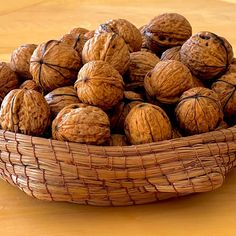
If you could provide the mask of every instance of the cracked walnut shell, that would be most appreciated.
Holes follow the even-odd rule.
[[[125,123],[125,133],[128,139],[131,144],[140,144],[154,142],[173,138],[172,137],[172,129],[170,121],[168,117],[164,111],[160,107],[150,104],[146,103],[142,103],[133,107],[126,118]]]
[[[45,92],[49,92],[59,87],[73,85],[76,79],[79,70],[81,66],[81,59],[77,51],[71,47],[64,43],[54,40],[49,41],[39,45],[35,50],[31,58],[30,65],[30,71],[36,84],[40,86]]]
[[[109,140],[110,136],[110,125],[108,117],[105,112],[100,109],[100,108],[83,104],[73,104],[64,108],[58,113],[57,117],[53,120],[52,127],[52,134],[54,139],[65,141],[69,141],[90,144],[99,145],[103,144]]]
[[[145,41],[148,48],[150,49],[158,55],[160,55],[169,48],[182,45],[192,34],[192,28],[190,24],[185,17],[179,14],[175,13],[164,13],[152,19],[146,26],[144,30],[143,34],[146,39]]]
[[[217,80],[212,86],[212,90],[216,92],[219,98],[223,108],[223,110],[225,117],[229,123],[234,124],[236,123],[236,77],[236,73],[230,73],[225,75],[224,75]]]
[[[2,101],[7,94],[9,92],[14,89],[18,88],[19,85],[18,78],[15,72],[10,68],[9,64],[4,62],[0,62],[0,103],[1,105]]]
[[[130,54],[127,46],[122,38],[116,34],[112,33],[105,33],[97,35],[96,35],[85,43],[82,53],[82,59],[84,64],[90,61],[97,60],[101,60],[106,62],[112,65],[115,69],[119,71],[120,74],[124,74],[128,68],[130,59]]]
[[[128,47],[130,52],[133,52],[141,50],[142,42],[142,36],[138,28],[134,25],[128,21],[124,19],[112,19],[114,20],[109,20],[103,24],[101,24],[97,30],[96,29],[95,34],[100,34],[106,32],[110,33],[114,33],[118,35],[123,38]]]
[[[192,73],[200,79],[208,80],[216,78],[220,76],[225,73],[231,63],[233,58],[233,54],[232,47],[227,40],[213,33],[209,32],[199,32],[187,40],[182,46],[180,51],[181,61],[190,69]]]
[[[223,119],[223,113],[221,104],[217,94],[213,91],[209,89],[200,87],[196,87],[189,90],[183,93],[177,106],[175,111],[177,120],[180,127],[186,134],[191,135],[198,134],[215,130],[220,123]]]
[[[182,63],[178,61],[172,60],[167,60],[165,61],[160,61],[154,68],[154,69],[147,73],[144,82],[144,86],[147,93],[149,97],[151,97],[154,101],[156,100],[162,103],[167,104],[173,104],[178,102],[179,98],[183,92],[193,87],[193,82],[191,73],[189,69]]]
[[[15,89],[8,93],[8,94],[4,99],[1,106],[0,115],[0,124],[3,130],[8,130],[14,132],[18,132],[29,135],[33,135],[38,136],[42,135],[45,131],[49,123],[50,119],[50,111],[49,107],[42,94],[34,90],[20,89]]]
[[[55,116],[65,107],[72,104],[80,103],[76,91],[73,86],[69,86],[65,87],[61,87],[54,90],[49,93],[45,96],[45,98],[50,107],[51,113],[53,117],[57,117]]]
[[[84,65],[79,72],[78,77],[76,81],[74,86],[77,92],[79,99],[84,103],[97,106],[105,110],[111,109],[114,106],[121,100],[123,99],[124,89],[124,84],[123,79],[117,70],[116,70],[109,64],[103,61],[91,61]]]
[[[10,64],[11,69],[16,72],[19,76],[25,80],[29,80],[32,79],[32,76],[30,72],[30,59],[33,53],[37,46],[38,45],[32,44],[27,44],[23,45],[14,50],[11,55]]]

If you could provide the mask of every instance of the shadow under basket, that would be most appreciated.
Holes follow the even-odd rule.
[[[116,206],[133,205],[149,203],[164,199],[196,193],[211,191],[221,186],[227,174],[236,164],[236,126],[230,128],[197,135],[169,140],[147,144],[119,147],[95,146],[54,140],[29,136],[6,131],[0,129],[0,177],[33,197],[44,200],[55,201],[65,201],[77,203],[104,206]]]

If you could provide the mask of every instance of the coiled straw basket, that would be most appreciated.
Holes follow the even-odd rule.
[[[27,194],[39,199],[54,201],[65,201],[86,204],[105,206],[112,205],[116,206],[142,204],[173,197],[214,190],[222,185],[226,175],[236,164],[236,127],[230,128],[198,135],[142,145],[122,147],[110,147],[92,146],[28,136],[0,130],[0,173],[2,178],[11,184],[16,186]]]

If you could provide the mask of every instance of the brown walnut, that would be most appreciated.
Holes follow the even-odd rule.
[[[19,88],[22,89],[29,89],[37,91],[41,93],[42,93],[42,91],[41,87],[37,85],[35,81],[31,80],[27,80],[25,81],[21,84]]]
[[[15,132],[23,133],[23,134],[39,136],[44,133],[49,123],[50,119],[50,109],[42,94],[34,90],[20,89],[15,89],[8,93],[8,94],[3,100],[0,112],[0,124],[3,129]]]
[[[120,74],[124,74],[128,68],[130,59],[130,56],[128,48],[124,41],[121,37],[116,34],[112,33],[104,33],[102,34],[96,35],[85,43],[82,53],[82,59],[84,64],[90,61],[97,60],[101,60],[107,62],[112,65],[115,69],[119,71]]]
[[[123,39],[128,46],[130,52],[140,51],[142,44],[142,37],[140,32],[138,28],[128,21],[124,19],[112,19],[114,20],[109,20],[103,24],[102,23],[96,31],[95,34],[98,34],[106,32],[110,33],[114,33],[118,35],[123,38]]]
[[[49,92],[59,87],[73,85],[76,79],[79,70],[81,66],[81,59],[77,51],[71,47],[64,43],[55,40],[51,40],[46,43],[40,44],[35,50],[31,58],[30,65],[30,71],[36,84],[40,86],[45,92]]]
[[[84,103],[97,106],[105,110],[111,109],[114,106],[121,100],[123,99],[124,88],[124,84],[123,79],[117,70],[116,70],[109,64],[103,61],[91,61],[84,65],[79,72],[78,77],[76,81],[74,86],[77,92],[79,99]]]
[[[155,65],[161,60],[154,54],[149,52],[143,51],[137,51],[139,52],[134,52],[130,54],[130,62],[129,67],[126,74],[128,83],[129,84],[141,82],[140,85],[141,86],[143,87],[144,80],[145,76],[147,73],[148,72],[155,67]]]
[[[190,69],[192,73],[200,79],[208,80],[216,78],[220,76],[225,73],[231,63],[233,58],[233,54],[232,47],[227,40],[213,33],[209,32],[199,32],[187,40],[182,46],[180,52],[181,57],[181,61]]]
[[[146,43],[148,48],[149,48],[158,55],[160,55],[166,50],[169,48],[182,45],[192,34],[192,28],[190,24],[185,17],[179,14],[175,13],[164,13],[152,19],[149,23],[145,28],[144,33],[143,33],[146,39]]]
[[[52,134],[54,139],[65,141],[69,141],[89,144],[100,145],[108,141],[110,137],[110,125],[108,117],[105,112],[98,108],[93,106],[89,106],[84,104],[73,104],[68,106],[67,106],[60,111],[57,116],[53,121],[52,126]]]
[[[32,76],[30,72],[30,59],[33,53],[37,46],[38,45],[32,44],[27,44],[23,45],[14,50],[11,55],[10,64],[11,69],[17,73],[21,78],[21,79],[26,80],[32,79]]]
[[[109,140],[109,146],[127,146],[127,139],[125,135],[119,134],[113,134]]]
[[[83,35],[89,32],[89,30],[81,27],[76,27],[72,29],[71,29],[69,33],[70,34],[76,37],[76,36],[81,35]]]
[[[219,98],[223,108],[223,110],[225,117],[230,124],[235,124],[236,122],[236,73],[231,73],[224,75],[217,80],[212,86],[212,90],[216,92]]]
[[[164,60],[174,60],[181,61],[180,52],[181,46],[175,46],[177,47],[173,47],[168,49],[162,53],[161,58],[162,62]]]
[[[19,85],[18,78],[15,72],[10,68],[9,64],[4,62],[0,62],[0,103],[1,105],[2,101],[7,94],[9,92],[14,89],[18,88]]]
[[[147,93],[152,99],[165,104],[172,104],[177,103],[179,99],[183,92],[193,87],[193,83],[192,76],[190,71],[185,65],[178,61],[172,60],[167,60],[165,61],[160,61],[154,68],[154,69],[147,73],[144,82],[144,86]]]
[[[172,138],[172,129],[171,124],[168,117],[164,111],[160,107],[150,104],[146,103],[142,103],[133,107],[127,116],[125,120],[125,133],[128,139],[131,144],[140,144],[154,142]]]
[[[80,103],[76,91],[73,86],[69,86],[65,87],[61,87],[54,90],[49,93],[45,96],[45,98],[50,107],[51,113],[53,117],[57,117],[55,116],[65,107],[72,104]]]
[[[211,131],[216,129],[216,128],[223,119],[223,113],[221,104],[219,99],[216,93],[210,89],[199,87],[195,87],[183,93],[177,106],[175,111],[176,113],[176,117],[180,127],[185,133],[189,135],[198,134]]]

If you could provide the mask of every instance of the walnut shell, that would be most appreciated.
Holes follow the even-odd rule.
[[[140,144],[154,142],[163,140],[167,139],[171,139],[172,135],[172,131],[171,124],[168,117],[164,111],[160,107],[150,104],[146,103],[142,103],[133,107],[127,116],[125,120],[125,133],[128,139],[131,144]]]
[[[224,75],[215,82],[212,86],[212,90],[217,93],[223,108],[223,110],[225,117],[229,123],[234,124],[236,123],[236,73],[232,73]]]
[[[88,32],[84,34],[85,40],[86,41],[87,41],[92,38],[93,38],[95,34],[95,30],[90,30],[92,31],[88,31]]]
[[[42,93],[42,91],[41,87],[37,85],[35,81],[31,80],[27,80],[21,84],[19,88],[22,89],[29,89],[37,91],[41,93]]]
[[[99,145],[104,143],[109,140],[110,136],[110,125],[108,117],[104,111],[99,108],[82,104],[72,104],[62,109],[52,123],[52,134],[54,139],[65,141],[69,141],[82,143]]]
[[[15,132],[18,132],[29,135],[34,135],[38,136],[42,135],[45,131],[49,123],[50,119],[50,109],[42,94],[34,90],[20,89],[15,89],[8,93],[8,94],[4,99],[1,106],[0,115],[0,124],[3,129]]]
[[[233,58],[232,62],[231,63],[228,68],[227,73],[226,71],[227,75],[229,73],[236,73],[236,58]]]
[[[18,78],[15,72],[10,68],[9,64],[4,62],[0,62],[0,103],[1,105],[2,101],[7,94],[9,92],[14,89],[18,88],[19,85]]]
[[[179,14],[175,13],[164,13],[152,19],[149,23],[145,28],[144,33],[145,38],[146,36],[146,41],[148,48],[149,48],[158,55],[160,55],[166,50],[169,48],[181,45],[192,35],[192,28],[190,24],[185,17]]]
[[[114,20],[109,20],[103,24],[101,24],[97,30],[96,29],[95,34],[98,34],[106,32],[111,33],[111,32],[116,34],[123,38],[125,42],[128,46],[130,52],[140,51],[142,44],[142,37],[140,32],[138,28],[128,21],[124,19],[112,19]]]
[[[109,146],[127,146],[127,139],[125,135],[119,134],[113,134],[109,140]]]
[[[189,68],[194,75],[201,79],[207,80],[212,79],[219,77],[226,72],[233,58],[233,54],[232,47],[227,40],[217,35],[210,32],[199,32],[186,41],[182,46],[180,52],[181,57],[181,61]]]
[[[97,60],[101,60],[107,62],[112,65],[115,69],[119,71],[120,74],[124,74],[128,67],[129,66],[130,56],[127,46],[122,38],[116,34],[112,33],[102,33],[104,34],[97,35],[87,41],[84,46],[82,53],[82,59],[84,64],[90,61]]]
[[[51,113],[53,117],[57,117],[55,116],[65,107],[72,104],[80,103],[80,101],[78,98],[76,91],[73,86],[66,86],[68,87],[64,87],[58,88],[52,91],[45,96],[45,98],[50,107]]]
[[[180,52],[181,46],[175,46],[177,47],[173,47],[168,49],[162,53],[161,58],[162,61],[167,60],[174,60],[181,61]]]
[[[21,78],[23,77],[24,80],[28,80],[32,79],[32,76],[30,72],[30,59],[34,51],[37,47],[37,45],[33,44],[24,44],[26,45],[22,45],[14,50],[11,55],[10,64],[11,69],[17,73]]]
[[[192,75],[193,87],[206,87],[201,80],[196,77],[197,76]]]
[[[215,130],[218,130],[225,129],[229,128],[228,124],[224,121],[222,120],[216,128]]]
[[[153,99],[165,104],[172,104],[177,103],[179,99],[183,92],[189,89],[193,86],[192,76],[190,71],[185,65],[178,61],[172,60],[167,60],[165,61],[160,61],[154,68],[154,69],[147,73],[144,82],[144,86],[148,95]]]
[[[182,137],[182,135],[179,129],[175,127],[173,127],[172,132],[172,139],[178,138]]]
[[[51,40],[46,43],[40,44],[35,50],[31,58],[30,65],[30,71],[36,84],[40,86],[45,92],[49,92],[59,87],[73,85],[76,79],[79,70],[81,66],[81,59],[79,55],[76,50],[64,43],[55,40]]]
[[[124,91],[124,99],[129,102],[132,101],[144,101],[142,94],[137,93],[132,91]]]
[[[140,27],[139,30],[142,36],[142,44],[141,51],[146,51],[152,53],[154,53],[149,49],[148,45],[147,40],[144,34],[145,30],[147,25],[144,25]]]
[[[89,32],[89,30],[81,27],[76,27],[72,29],[71,29],[69,33],[70,34],[76,37],[79,35],[83,35]]]
[[[143,85],[143,84],[145,76],[147,73],[148,72],[155,67],[155,65],[161,60],[154,54],[149,52],[143,51],[137,51],[139,52],[134,52],[130,54],[130,62],[129,67],[127,71],[128,83],[137,82],[142,82],[142,87]]]
[[[65,34],[65,36],[64,34],[60,40],[61,42],[65,43],[69,46],[76,50],[78,52],[80,56],[82,56],[82,52],[85,42],[85,38],[83,34],[73,35],[75,34]]]
[[[177,106],[175,111],[177,120],[181,129],[187,134],[193,135],[194,134],[198,134],[211,131],[216,129],[216,128],[223,119],[223,115],[222,108],[220,101],[216,93],[210,89],[199,87],[195,87],[183,93]]]
[[[121,100],[123,99],[124,88],[124,84],[123,79],[119,73],[109,64],[103,61],[91,61],[83,66],[78,74],[78,78],[74,86],[77,92],[79,99],[84,103],[97,106],[105,110],[110,109],[114,106]]]

